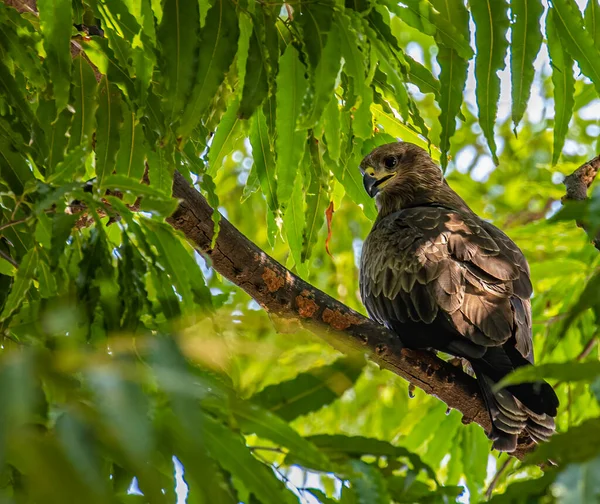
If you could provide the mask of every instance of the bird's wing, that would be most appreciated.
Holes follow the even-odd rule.
[[[443,322],[469,341],[481,347],[500,346],[515,336],[515,346],[524,358],[531,357],[531,323],[529,298],[532,292],[527,263],[520,250],[506,235],[492,225],[472,216],[441,207],[419,207],[399,211],[384,218],[375,225],[363,246],[360,277],[361,295],[369,314],[381,323],[388,326],[413,322],[429,324]]]

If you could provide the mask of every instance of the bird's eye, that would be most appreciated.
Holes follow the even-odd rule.
[[[396,157],[394,156],[389,156],[384,158],[383,162],[386,168],[390,169],[396,166],[398,161]]]

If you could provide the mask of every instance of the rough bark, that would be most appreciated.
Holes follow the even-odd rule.
[[[429,394],[437,397],[463,414],[463,423],[475,422],[489,432],[491,424],[474,379],[455,366],[442,360],[430,353],[410,350],[402,347],[399,337],[377,323],[365,317],[296,276],[259,248],[222,217],[220,230],[214,249],[211,245],[213,236],[212,209],[203,196],[189,185],[182,175],[176,172],[173,187],[173,195],[181,200],[177,211],[167,220],[171,225],[182,232],[204,256],[208,258],[216,271],[243,289],[271,315],[305,327],[344,352],[366,352],[376,363],[400,376]],[[520,459],[534,447],[523,442],[513,454]]]

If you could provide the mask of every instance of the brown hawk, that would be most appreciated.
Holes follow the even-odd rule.
[[[524,383],[494,392],[494,384],[518,367],[533,364],[530,298],[532,291],[528,264],[521,251],[507,235],[475,214],[460,196],[449,187],[441,171],[424,149],[409,143],[399,142],[380,146],[365,157],[360,166],[366,191],[377,200],[378,216],[363,246],[360,270],[360,291],[363,302],[370,316],[396,333],[407,347],[439,350],[467,360],[475,373],[493,425],[490,435],[496,449],[509,452],[516,449],[518,435],[529,435],[535,442],[546,440],[553,432],[558,400],[554,391],[546,382]]]

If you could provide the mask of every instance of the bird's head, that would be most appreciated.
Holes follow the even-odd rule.
[[[433,161],[427,152],[416,145],[406,142],[397,142],[378,146],[360,162],[360,168],[363,175],[363,182],[366,192],[372,197],[385,194],[399,196],[413,191],[418,187],[434,187],[443,184],[443,176],[441,170]]]

